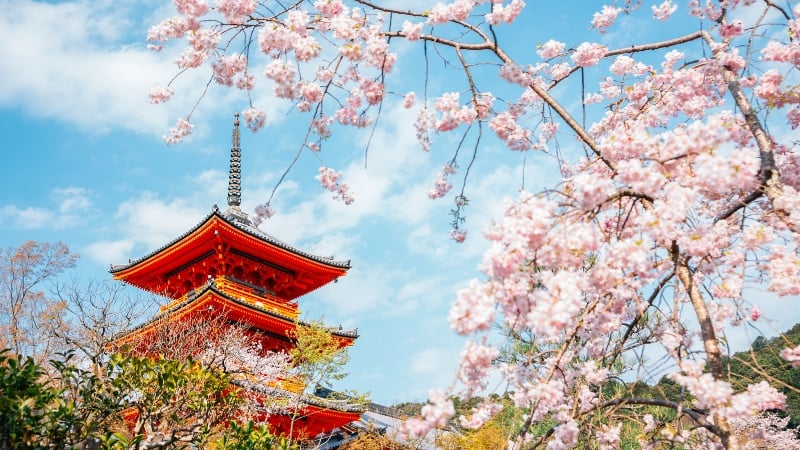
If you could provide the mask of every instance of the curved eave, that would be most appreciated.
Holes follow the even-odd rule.
[[[357,414],[359,415],[366,411],[365,406],[355,403],[351,403],[345,400],[333,400],[304,394],[300,396],[300,400],[303,404],[325,410],[341,413]],[[294,397],[294,394],[279,388],[235,380],[233,383],[239,386],[271,397]]]
[[[309,253],[287,244],[249,224],[244,223],[239,220],[223,215],[215,205],[210,213],[195,226],[177,238],[143,257],[131,261],[127,264],[112,265],[109,272],[117,278],[124,278],[126,272],[130,273],[135,268],[176,246],[199,230],[210,221],[217,219],[261,242],[271,245],[299,257],[333,268],[341,269],[345,271],[351,267],[349,260],[338,260]]]
[[[155,327],[157,323],[174,315],[181,316],[188,314],[197,309],[198,305],[210,301],[207,293],[212,293],[255,315],[265,315],[273,319],[285,323],[287,327],[292,327],[298,323],[302,325],[310,325],[303,321],[296,322],[293,318],[258,306],[229,295],[216,287],[213,283],[209,283],[194,296],[190,296],[185,300],[158,314],[148,321],[122,333],[112,340],[117,341],[125,341],[127,337],[135,335],[141,332],[146,333],[148,329]],[[357,330],[343,330],[329,329],[331,334],[352,344],[359,336]]]

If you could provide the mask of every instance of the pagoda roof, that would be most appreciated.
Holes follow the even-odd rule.
[[[336,260],[330,257],[316,255],[301,250],[284,242],[252,225],[249,221],[243,220],[235,215],[228,213],[221,213],[218,206],[216,204],[212,206],[212,211],[197,224],[192,228],[170,242],[142,257],[130,260],[127,264],[111,265],[110,273],[114,274],[130,268],[160,253],[174,245],[198,230],[207,222],[214,217],[221,219],[231,225],[252,236],[274,245],[280,248],[295,254],[332,267],[337,267],[346,269],[350,269],[350,260]]]
[[[149,320],[120,334],[113,340],[117,342],[124,342],[127,337],[132,336],[153,326],[163,320],[168,320],[172,317],[179,317],[197,310],[203,310],[202,306],[210,302],[213,294],[229,303],[238,310],[242,310],[251,317],[261,316],[272,321],[276,320],[283,323],[288,327],[298,325],[312,325],[302,320],[297,320],[289,316],[232,296],[220,289],[210,280],[207,284],[190,295],[184,300],[165,309]],[[349,330],[344,330],[339,327],[327,327],[332,335],[350,342],[359,337],[357,329]],[[230,319],[241,321],[237,316]],[[259,324],[251,323],[252,327]]]
[[[337,260],[332,257],[320,256],[298,249],[257,228],[240,211],[229,209],[222,213],[215,204],[211,212],[196,225],[172,241],[140,258],[130,261],[126,264],[112,265],[109,272],[114,276],[142,289],[153,291],[154,280],[163,278],[190,265],[214,251],[218,242],[217,235],[218,231],[213,224],[224,227],[233,234],[264,251],[269,250],[273,255],[286,255],[294,267],[283,267],[260,255],[243,255],[247,257],[255,257],[262,263],[282,271],[292,273],[298,270],[318,274],[313,280],[304,280],[308,283],[308,288],[284,296],[285,300],[290,300],[320,287],[345,273],[350,267],[350,260]],[[179,297],[186,292],[154,292],[175,298]]]
[[[362,404],[353,402],[346,399],[335,399],[319,397],[315,395],[302,394],[299,399],[302,403],[324,409],[343,412],[362,413],[366,411],[366,406]],[[259,392],[263,394],[267,394],[271,397],[280,397],[291,398],[296,395],[281,388],[239,380],[234,380],[234,384]]]

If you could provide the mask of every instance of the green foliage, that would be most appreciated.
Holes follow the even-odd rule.
[[[368,430],[364,431],[360,431],[356,439],[341,446],[340,450],[415,450],[419,448],[412,443],[402,444],[374,430]]]
[[[281,437],[277,437],[271,434],[267,426],[263,424],[257,426],[251,421],[243,425],[231,420],[228,429],[218,441],[214,443],[214,448],[218,450],[294,450],[298,448],[296,445],[291,444],[288,439]]]
[[[134,442],[142,441],[155,434],[163,436],[160,441],[169,444],[176,442],[203,443],[216,427],[227,422],[241,402],[241,398],[231,386],[229,376],[221,371],[206,367],[191,359],[184,361],[169,360],[162,357],[155,358],[119,353],[111,356],[107,368],[112,375],[109,381],[113,391],[123,395],[125,409],[130,412],[135,411],[135,421],[132,438]]]
[[[401,417],[412,417],[417,416],[421,414],[421,410],[425,403],[419,402],[402,402],[396,404],[391,407],[394,410],[398,412]]]
[[[787,396],[786,408],[783,413],[791,417],[789,427],[800,427],[800,368],[793,368],[791,364],[780,357],[780,351],[785,348],[800,345],[800,324],[796,324],[782,335],[769,339],[759,336],[754,340],[750,350],[735,353],[732,357],[726,357],[723,362],[729,379],[735,390],[743,390],[748,385],[763,379],[768,381]]]
[[[290,350],[290,355],[294,366],[293,372],[302,379],[306,387],[310,389],[319,386],[331,387],[332,381],[340,380],[348,375],[342,370],[349,359],[346,345],[338,339],[320,322],[314,322],[307,325],[298,324],[296,329],[290,337],[295,341],[295,347]]]
[[[0,355],[0,448],[29,449],[44,447],[65,447],[73,434],[73,419],[76,405],[63,397],[59,389],[44,382],[45,372],[30,358],[24,358],[20,355],[10,356],[8,350],[1,350]]]
[[[201,446],[210,441],[231,418],[241,401],[226,375],[192,360],[181,362],[123,354],[112,354],[103,367],[94,372],[82,370],[74,366],[71,355],[65,355],[61,360],[51,361],[51,370],[46,371],[32,359],[11,355],[3,349],[0,353],[0,449],[78,448],[119,449],[138,448],[146,443],[148,448],[183,448],[190,444]],[[249,434],[256,443],[264,441],[264,430],[250,427]],[[251,447],[285,450],[289,447]]]

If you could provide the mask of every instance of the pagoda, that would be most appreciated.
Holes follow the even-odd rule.
[[[257,339],[264,354],[269,351],[287,352],[295,345],[293,337],[298,325],[308,325],[299,320],[298,298],[346,275],[351,262],[312,254],[285,243],[258,229],[241,209],[241,156],[238,112],[234,122],[229,174],[227,209],[222,212],[215,204],[210,213],[195,226],[171,242],[143,257],[122,265],[112,265],[110,272],[114,278],[154,294],[165,297],[168,301],[152,319],[118,337],[115,344],[133,346],[136,352],[147,354],[148,343],[167,327],[187,321],[210,319],[224,311],[224,325],[240,327]],[[294,424],[288,415],[274,414],[267,418],[273,433],[301,437],[315,437],[359,419],[363,409],[359,406],[302,394],[302,388],[287,383],[260,392],[265,396],[284,396],[293,393],[301,398],[301,410],[293,412]],[[342,346],[352,345],[358,336],[357,330],[343,330],[339,327],[329,329]]]

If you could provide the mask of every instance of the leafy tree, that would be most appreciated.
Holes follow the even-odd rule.
[[[58,348],[53,338],[55,319],[64,313],[66,306],[63,302],[50,300],[41,289],[43,285],[67,269],[74,267],[78,256],[71,253],[66,245],[60,242],[52,243],[28,241],[18,247],[10,247],[0,251],[0,348],[9,348],[15,353],[32,357],[39,363],[46,361],[64,348]]]
[[[205,445],[227,431],[228,423],[237,413],[242,400],[236,390],[232,389],[228,375],[191,360],[183,362],[118,353],[110,356],[105,372],[108,376],[100,379],[91,371],[83,370],[73,365],[76,361],[70,355],[52,362],[49,370],[37,365],[32,358],[12,357],[5,350],[0,357],[0,449],[55,448],[144,449],[184,448]],[[232,427],[232,437],[226,442],[240,442],[246,434],[256,441],[267,439],[262,429]]]
[[[214,448],[221,450],[295,450],[297,446],[291,444],[289,439],[273,436],[265,424],[255,425],[253,421],[249,421],[245,424],[241,424],[235,421],[231,421],[229,429],[225,431],[220,439],[214,444]]]
[[[7,350],[1,350],[0,355],[0,449],[31,449],[47,447],[57,448],[66,446],[74,436],[73,421],[75,410],[75,404],[63,397],[58,389],[42,381],[47,373],[31,359],[18,354],[11,356]]]
[[[355,440],[346,443],[340,448],[343,450],[411,450],[417,448],[412,444],[403,444],[398,442],[390,437],[373,430],[367,430],[365,431],[360,431]]]
[[[231,388],[231,380],[228,375],[191,359],[184,361],[167,360],[162,357],[139,356],[123,353],[119,353],[111,356],[108,367],[109,383],[113,392],[123,395],[118,416],[129,422],[130,434],[120,433],[127,436],[121,440],[139,448],[162,448],[177,444],[201,444],[222,425],[228,423],[238,410],[241,400],[236,389]]]
[[[349,360],[349,356],[346,345],[334,336],[319,320],[308,324],[298,324],[295,330],[289,336],[294,342],[294,346],[289,352],[293,367],[292,371],[302,382],[308,391],[312,393],[316,386],[331,387],[332,382],[343,379],[347,374],[343,371],[344,367]]]
[[[742,390],[755,380],[765,379],[786,395],[786,407],[784,411],[790,418],[789,425],[796,428],[800,422],[800,369],[782,358],[779,353],[786,347],[796,347],[800,342],[800,324],[796,324],[789,330],[779,336],[769,339],[759,336],[753,341],[750,350],[737,352],[730,357],[724,358],[726,373],[734,389]]]

